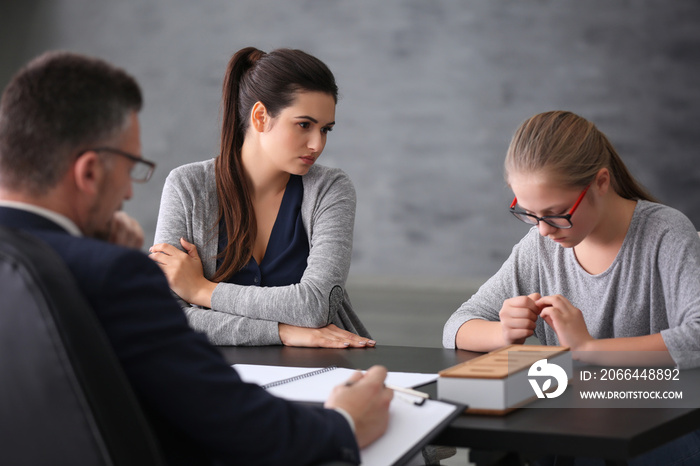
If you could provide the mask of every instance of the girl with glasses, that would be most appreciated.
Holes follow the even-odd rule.
[[[450,317],[443,330],[444,347],[486,352],[511,343],[521,343],[534,334],[542,344],[569,346],[577,357],[590,359],[604,351],[652,351],[667,363],[684,368],[700,366],[700,239],[695,228],[686,216],[674,209],[657,203],[633,178],[609,141],[592,123],[572,113],[556,111],[533,116],[522,124],[513,137],[505,161],[505,177],[516,197],[509,210],[519,219],[534,226],[516,246],[499,271]]]
[[[251,47],[238,51],[229,62],[223,87],[222,120],[220,153],[215,159],[186,165],[171,172],[164,186],[151,258],[160,264],[173,291],[182,299],[182,305],[192,327],[207,334],[212,343],[220,345],[261,345],[282,344],[294,346],[359,347],[375,345],[352,308],[345,287],[350,264],[356,199],[353,184],[343,171],[315,164],[334,125],[338,89],[333,75],[323,62],[299,50],[280,49],[267,53]]]
[[[515,217],[534,226],[516,246],[499,271],[450,317],[444,327],[443,342],[444,347],[484,352],[509,344],[520,344],[533,335],[543,344],[569,346],[577,359],[596,364],[675,365],[681,369],[700,367],[700,239],[695,228],[686,216],[674,209],[657,203],[634,179],[607,138],[590,122],[570,112],[555,111],[535,115],[524,122],[514,134],[505,161],[505,178],[516,196],[509,209]],[[697,464],[700,454],[700,431],[694,431],[630,461],[635,465],[674,464]],[[602,460],[578,457],[575,464],[603,464]],[[539,459],[538,465],[555,464],[556,457]]]

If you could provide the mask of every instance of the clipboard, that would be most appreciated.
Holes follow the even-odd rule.
[[[465,405],[430,399],[416,405],[413,395],[396,392],[389,409],[390,415],[388,429],[381,438],[361,450],[362,466],[388,466],[404,464],[420,453],[423,448],[457,417],[464,411]],[[313,368],[237,364],[233,366],[244,381],[256,383],[275,395],[288,400],[306,403],[323,403],[335,386],[345,382],[355,370],[335,367]],[[391,380],[393,385],[409,388],[436,381],[437,374],[388,373],[387,382]]]

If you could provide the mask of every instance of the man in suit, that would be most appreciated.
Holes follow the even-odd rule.
[[[21,229],[45,241],[63,258],[101,323],[158,436],[169,464],[307,464],[336,459],[359,463],[359,448],[379,438],[386,429],[392,392],[384,387],[386,369],[374,366],[364,375],[356,374],[348,385],[337,387],[323,408],[304,407],[272,396],[258,386],[244,383],[203,336],[190,329],[158,266],[139,250],[144,237],[134,221],[120,212],[122,202],[132,197],[132,181],[148,181],[155,165],[141,157],[138,114],[142,99],[138,84],[128,74],[103,61],[70,53],[47,53],[29,63],[11,80],[0,101],[0,225]]]

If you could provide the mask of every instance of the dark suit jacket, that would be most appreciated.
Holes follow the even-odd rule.
[[[332,459],[360,462],[355,437],[345,419],[335,411],[298,405],[272,396],[256,385],[244,383],[204,336],[191,330],[182,311],[171,295],[167,282],[159,267],[140,251],[119,247],[97,240],[72,236],[52,221],[29,212],[0,206],[0,225],[23,230],[45,241],[63,258],[100,321],[134,389],[155,429],[170,464],[306,464]]]

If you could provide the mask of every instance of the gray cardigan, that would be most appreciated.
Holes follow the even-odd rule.
[[[369,338],[368,332],[352,309],[345,287],[350,265],[356,201],[355,190],[348,176],[341,170],[315,165],[302,177],[304,191],[301,208],[302,219],[309,241],[310,249],[307,266],[300,283],[282,287],[264,287],[219,283],[212,294],[212,309],[195,306],[180,300],[189,322],[194,329],[205,333],[214,345],[260,345],[281,344],[278,332],[278,322],[304,327],[319,328],[332,323],[339,327]],[[209,279],[215,274],[218,242],[218,205],[215,176],[214,159],[182,166],[173,170],[166,180],[163,190],[154,242],[171,244],[181,249],[179,242],[181,236],[196,246],[203,264],[204,276]]]

